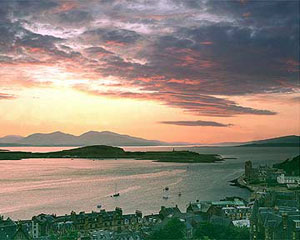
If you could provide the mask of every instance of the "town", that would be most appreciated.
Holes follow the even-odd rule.
[[[272,166],[260,166],[253,168],[251,161],[245,162],[245,173],[235,181],[235,185],[248,188],[252,193],[250,199],[246,200],[239,197],[227,197],[218,201],[205,201],[197,200],[188,204],[184,212],[177,205],[170,207],[162,206],[158,213],[144,216],[140,210],[130,214],[124,214],[121,208],[115,208],[112,212],[101,209],[89,213],[83,212],[77,213],[73,211],[69,214],[61,216],[45,214],[40,214],[28,220],[13,221],[12,219],[1,216],[0,221],[0,240],[26,240],[30,239],[37,240],[71,239],[82,240],[99,240],[114,239],[131,240],[154,239],[249,239],[253,240],[260,239],[270,240],[281,239],[289,239],[293,240],[300,239],[300,180],[298,168],[290,167],[298,163],[300,156]]]

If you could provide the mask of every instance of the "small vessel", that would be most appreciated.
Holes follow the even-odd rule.
[[[178,197],[181,197],[182,195],[180,187],[179,186]]]
[[[111,197],[119,197],[120,195],[120,193],[116,191],[117,189],[117,183],[115,186],[115,192],[112,196],[111,194]]]
[[[113,197],[119,197],[120,195],[120,193],[116,193],[111,196]]]

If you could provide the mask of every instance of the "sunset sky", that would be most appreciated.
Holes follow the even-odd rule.
[[[300,110],[299,61],[299,1],[256,0],[226,1],[192,0],[68,0],[0,0],[0,136],[15,134],[25,136],[31,133],[61,131],[77,135],[90,130],[101,131],[107,130],[149,139],[205,143],[243,141],[295,134],[299,135]]]

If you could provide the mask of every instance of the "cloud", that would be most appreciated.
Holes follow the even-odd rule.
[[[83,41],[94,45],[103,44],[105,44],[109,46],[123,46],[129,44],[134,44],[139,38],[140,40],[140,35],[134,31],[127,30],[123,29],[117,29],[101,28],[97,28],[99,29],[90,30],[83,33],[80,37]]]
[[[92,89],[83,84],[74,86],[75,89],[79,90],[92,95],[99,96],[108,96],[114,98],[126,98],[146,100],[154,100],[162,103],[168,106],[183,109],[187,112],[196,115],[201,115],[219,117],[229,117],[237,115],[275,115],[278,113],[268,110],[264,110],[241,106],[232,101],[221,98],[196,94],[179,94],[175,92],[161,91],[150,89],[147,91],[137,88],[133,88],[128,85],[124,92],[119,90],[120,85],[112,85],[110,89],[108,85],[106,88],[99,90]],[[128,91],[126,90],[132,88],[132,91]],[[120,86],[124,88],[126,86],[122,85]]]
[[[221,127],[229,127],[233,125],[231,124],[225,124],[217,122],[211,121],[205,121],[200,120],[196,121],[162,121],[158,123],[173,125],[182,126],[204,126]]]
[[[76,89],[94,95],[157,101],[170,107],[180,108],[189,114],[223,117],[247,114],[267,116],[276,114],[273,110],[251,108],[230,100],[231,96],[246,97],[250,95],[267,94],[289,94],[299,91],[299,23],[299,1],[203,1],[197,0],[125,1],[60,1],[56,0],[27,1],[25,0],[0,1],[0,66],[9,70],[14,67],[18,76],[25,76],[23,87],[37,86],[34,83],[41,74],[28,79],[29,68],[34,69],[51,66],[59,72],[64,71],[86,81],[80,85],[71,85]],[[103,78],[113,78],[118,80],[118,84],[102,86],[98,80]],[[8,76],[6,70],[2,70],[6,75],[5,84],[14,84],[23,80],[14,76]]]
[[[80,10],[76,9],[70,9],[72,10],[61,12],[57,17],[59,22],[65,25],[72,26],[76,27],[81,24],[87,24],[93,20],[93,18],[89,12],[87,11]]]
[[[2,93],[0,93],[0,100],[13,99],[17,98],[16,97],[16,96],[8,94]]]

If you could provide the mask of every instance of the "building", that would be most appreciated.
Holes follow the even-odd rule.
[[[289,240],[289,239],[293,240],[300,239],[300,209],[299,192],[268,192],[255,201],[250,219],[251,227],[250,226],[251,239],[256,240],[256,239],[275,240],[284,239]]]
[[[3,240],[11,240],[15,233],[16,233],[17,229],[17,225],[14,221],[9,218],[8,218],[5,220],[3,216],[0,216],[0,239]]]
[[[278,184],[277,183],[277,177],[282,174],[284,174],[284,171],[281,169],[273,168],[266,165],[260,165],[256,168],[254,168],[252,167],[252,163],[251,161],[247,161],[246,163],[245,161],[245,181],[249,183],[266,183],[270,186]]]
[[[194,203],[190,203],[187,208],[186,211],[188,213],[192,213],[197,215],[201,215],[204,218],[208,219],[208,211],[213,202],[209,201],[197,201]]]
[[[21,224],[22,223],[18,224],[9,218],[8,218],[5,220],[3,216],[0,216],[0,240],[30,240],[31,238],[28,233],[26,227]]]
[[[55,219],[55,215],[39,214],[41,215],[35,216],[32,219],[32,228],[31,232],[32,236],[34,239],[37,238],[50,235],[53,231],[53,227]]]
[[[277,182],[280,184],[296,184],[300,186],[300,176],[285,176],[285,174],[280,174],[277,178]]]
[[[108,211],[102,210],[99,212],[93,212],[89,213],[81,212],[76,214],[73,210],[70,215],[61,216],[41,214],[32,218],[32,229],[31,233],[33,238],[37,238],[50,235],[52,233],[56,235],[64,234],[66,232],[71,231],[88,232],[92,230],[104,230],[120,232],[123,231],[136,231],[142,226],[143,222],[142,216],[142,212],[138,211],[134,214],[123,215],[123,212],[121,208],[117,208],[113,211]]]
[[[21,226],[23,225],[20,225],[18,226],[16,231],[12,237],[12,240],[30,240],[31,238],[26,230],[23,230],[25,229]]]
[[[232,220],[232,221],[237,220],[245,220],[250,218],[252,209],[250,207],[246,206],[238,206],[234,207],[225,207],[221,208],[221,216],[227,217],[228,218]]]
[[[171,218],[169,217],[174,217],[176,215],[181,214],[181,212],[177,205],[174,207],[167,207],[169,208],[162,206],[160,212],[159,210],[159,215],[162,220],[168,217]]]

